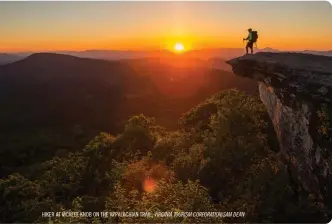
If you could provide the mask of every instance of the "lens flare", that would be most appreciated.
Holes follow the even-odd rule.
[[[156,183],[154,179],[150,177],[149,177],[145,179],[143,183],[143,187],[144,191],[148,192],[149,193],[153,193],[151,192],[155,191],[156,187]]]

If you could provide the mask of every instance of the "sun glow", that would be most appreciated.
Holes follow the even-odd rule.
[[[184,51],[184,47],[183,44],[178,42],[178,44],[177,42],[174,46],[174,50],[177,52],[179,52],[179,53]]]

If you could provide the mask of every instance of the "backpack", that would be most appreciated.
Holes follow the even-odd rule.
[[[252,39],[253,43],[256,43],[258,38],[258,34],[257,31],[252,31]]]

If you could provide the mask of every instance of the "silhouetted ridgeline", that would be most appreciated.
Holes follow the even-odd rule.
[[[146,58],[150,58],[152,57],[157,58],[174,57],[174,53],[166,50],[148,51],[131,51],[103,50],[87,50],[83,51],[60,51],[48,52],[51,53],[62,54],[74,56],[84,58],[96,59],[111,60],[126,60]],[[227,60],[244,55],[243,54],[243,48],[213,48],[211,49],[192,50],[182,54],[189,58],[198,58],[202,59],[219,58]],[[16,53],[0,53],[0,65],[9,63],[20,60],[34,53],[32,52],[18,52]],[[323,51],[306,50],[302,51],[294,52],[295,53],[303,53],[317,55],[332,56],[332,51]],[[257,48],[255,52],[270,52],[279,53],[284,52],[279,50],[271,48],[265,48],[261,49]]]

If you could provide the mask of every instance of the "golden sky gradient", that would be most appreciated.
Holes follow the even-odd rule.
[[[282,50],[332,50],[332,6],[327,2],[0,2],[0,52],[31,51],[70,50],[104,49],[125,50],[166,49],[172,48],[176,42],[182,42],[186,49],[213,48],[237,48],[245,46],[241,39],[247,35],[247,29],[251,27],[259,32],[258,48],[269,47]]]

